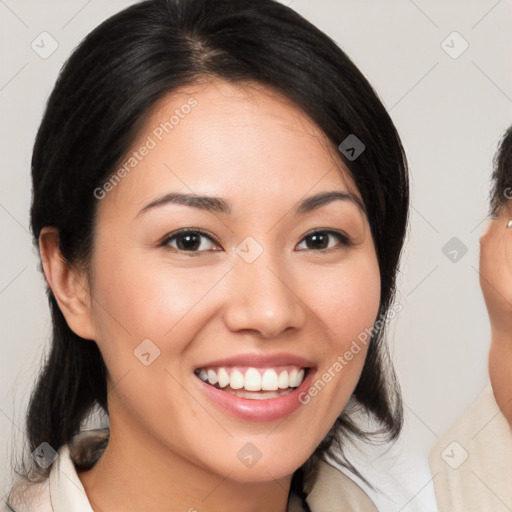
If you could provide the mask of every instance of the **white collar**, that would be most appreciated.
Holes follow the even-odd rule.
[[[68,444],[64,444],[60,449],[57,458],[49,476],[50,492],[50,497],[53,509],[53,512],[93,512],[92,508],[82,483],[78,476],[77,472],[70,456]]]

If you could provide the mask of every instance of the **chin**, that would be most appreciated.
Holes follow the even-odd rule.
[[[229,475],[230,480],[247,483],[267,482],[292,476],[297,469],[302,466],[311,454],[307,453],[302,454],[294,453],[292,457],[284,459],[271,450],[268,452],[274,454],[269,456],[259,455],[255,450],[251,457],[250,450],[251,452],[250,442],[240,452],[240,458],[226,460],[222,466],[216,465],[215,472],[224,476]]]

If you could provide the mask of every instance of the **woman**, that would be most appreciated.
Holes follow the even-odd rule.
[[[343,456],[343,446],[351,437],[398,436],[402,420],[401,401],[383,335],[394,296],[396,273],[407,224],[408,186],[405,156],[393,123],[366,79],[335,43],[294,11],[272,0],[150,0],[136,4],[107,20],[86,37],[67,62],[50,97],[35,144],[32,163],[33,188],[32,231],[41,256],[53,320],[52,350],[32,395],[27,418],[28,443],[34,468],[19,471],[32,483],[13,489],[8,501],[13,510],[101,511],[180,510],[257,510],[376,510],[372,502],[353,481],[325,461],[330,457],[359,474]],[[79,432],[96,404],[108,413],[109,429]]]

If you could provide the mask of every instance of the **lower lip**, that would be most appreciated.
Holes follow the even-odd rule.
[[[301,385],[285,395],[280,397],[261,400],[241,398],[231,393],[223,391],[206,383],[196,376],[199,385],[212,402],[220,408],[224,412],[241,419],[249,421],[271,421],[283,418],[287,416],[299,408],[302,404],[299,399],[299,396],[307,391],[313,379],[314,371],[310,368]]]

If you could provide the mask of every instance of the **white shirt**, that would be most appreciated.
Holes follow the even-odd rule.
[[[512,508],[512,430],[496,402],[493,394],[492,387],[488,386],[448,431],[440,439],[429,455],[429,460],[439,512],[510,512]]]

